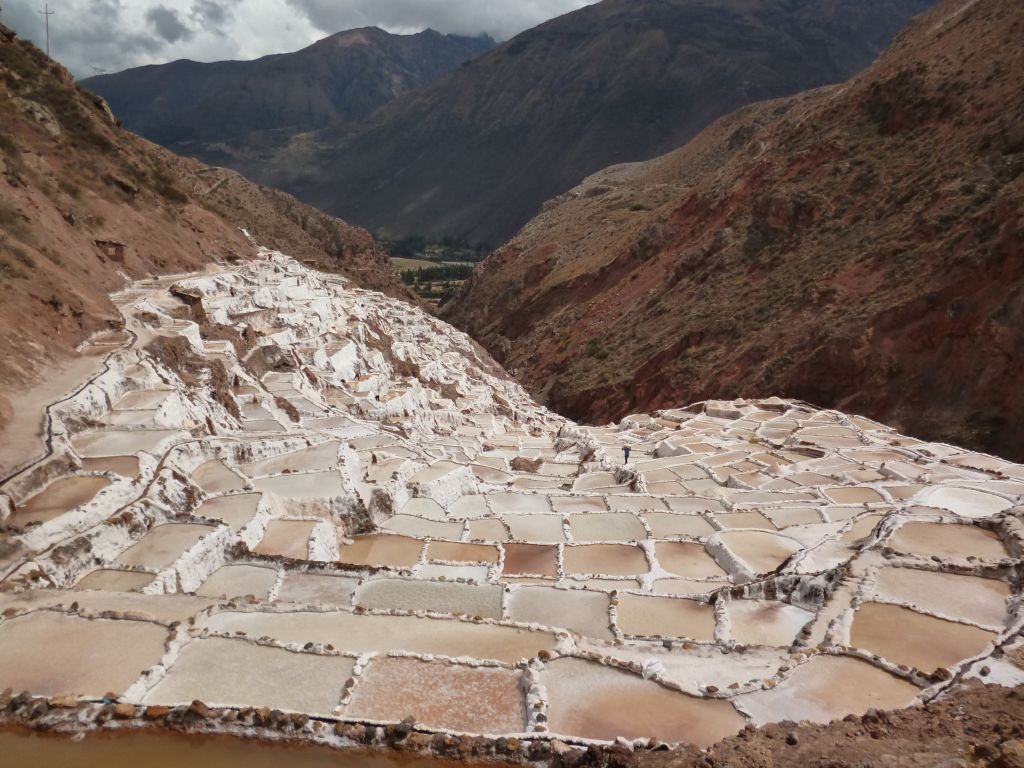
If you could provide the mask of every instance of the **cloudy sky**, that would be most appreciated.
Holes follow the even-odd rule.
[[[442,32],[474,35],[487,32],[500,41],[550,18],[590,4],[597,0],[51,0],[50,33],[51,53],[78,77],[183,58],[205,61],[259,57],[266,54],[296,50],[337,31],[364,26],[379,26],[397,33],[416,32],[428,27]],[[44,43],[43,3],[32,0],[0,0],[3,22],[42,47]]]

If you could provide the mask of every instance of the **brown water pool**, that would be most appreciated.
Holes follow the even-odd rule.
[[[333,768],[341,764],[348,768],[455,768],[456,763],[437,760],[406,757],[378,752],[342,751],[323,746],[268,743],[226,736],[184,735],[167,732],[146,731],[91,734],[78,743],[62,736],[35,733],[17,729],[0,731],[0,752],[3,756],[3,764],[12,768],[105,768],[122,765],[145,765],[152,768],[278,768],[283,765],[293,768]]]
[[[69,476],[57,480],[29,499],[15,511],[14,519],[16,523],[46,522],[90,501],[102,490],[110,485],[110,479],[98,476]]]

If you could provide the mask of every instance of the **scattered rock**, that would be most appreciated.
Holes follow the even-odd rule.
[[[1007,740],[1000,746],[999,757],[996,765],[1000,768],[1024,768],[1024,739],[1018,739]]]

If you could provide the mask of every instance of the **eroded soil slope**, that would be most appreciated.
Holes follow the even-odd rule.
[[[915,433],[1023,457],[1024,438],[1014,427],[1024,416],[1024,218],[1024,96],[1018,76],[1024,69],[1024,5],[1010,0],[949,0],[916,19],[872,67],[846,84],[752,106],[718,122],[682,149],[647,163],[608,168],[557,200],[485,263],[444,315],[474,334],[549,405],[579,420],[606,421],[632,411],[703,397],[776,392],[877,417]]]

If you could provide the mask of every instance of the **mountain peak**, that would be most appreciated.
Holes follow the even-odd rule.
[[[168,147],[220,165],[235,165],[229,153],[237,147],[257,146],[272,132],[276,140],[331,124],[364,117],[396,97],[427,84],[491,48],[490,38],[462,38],[429,31],[412,35],[396,35],[374,26],[340,31],[294,53],[273,55],[252,61],[242,61],[154,65],[82,80],[84,85],[105,97],[128,127]]]

